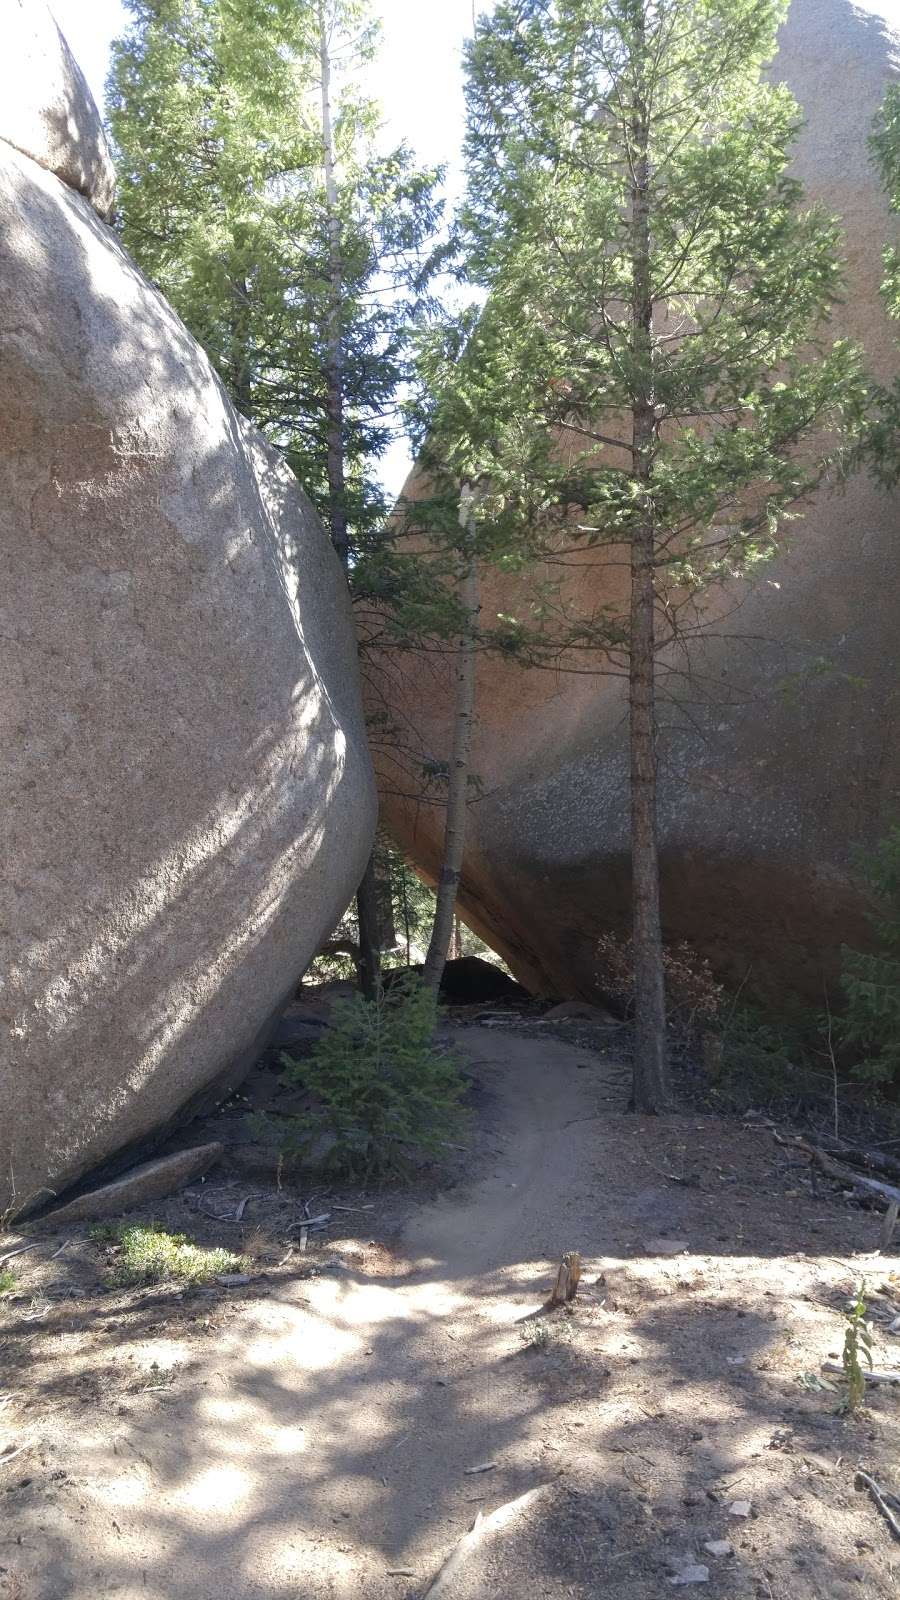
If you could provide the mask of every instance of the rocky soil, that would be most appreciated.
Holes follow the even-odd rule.
[[[34,1246],[7,1263],[18,1283],[0,1303],[0,1593],[18,1600],[171,1600],[421,1597],[481,1510],[486,1524],[435,1593],[500,1600],[648,1599],[691,1584],[712,1595],[810,1600],[894,1596],[899,1547],[868,1494],[853,1487],[860,1466],[889,1491],[900,1489],[899,1391],[879,1385],[856,1416],[843,1415],[821,1364],[841,1354],[846,1296],[866,1279],[879,1367],[898,1366],[899,1338],[888,1330],[900,1306],[900,1259],[877,1254],[878,1219],[820,1191],[762,1123],[690,1113],[650,1122],[625,1114],[624,1073],[612,1059],[539,1030],[456,1026],[473,1071],[471,1138],[442,1182],[387,1196],[296,1191],[227,1165],[151,1214],[166,1226],[246,1255],[245,1281],[194,1288],[109,1286],[109,1247],[78,1225],[61,1234],[9,1235],[0,1251]],[[541,1313],[561,1252],[580,1249],[585,1271],[570,1309]],[[307,1218],[328,1215],[300,1249]]]

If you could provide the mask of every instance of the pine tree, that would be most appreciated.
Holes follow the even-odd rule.
[[[156,280],[215,364],[235,404],[279,447],[318,507],[340,552],[354,564],[383,523],[386,508],[378,477],[378,460],[398,429],[397,398],[409,373],[411,329],[428,294],[428,262],[441,207],[434,196],[439,173],[418,166],[406,145],[382,150],[378,107],[363,93],[363,74],[379,43],[366,0],[128,0],[132,27],[114,46],[108,92],[109,117],[119,178],[119,223],[124,240],[147,275]]]
[[[855,352],[829,334],[828,315],[841,287],[836,224],[804,202],[788,167],[800,113],[788,90],[763,78],[786,7],[780,0],[501,0],[468,49],[468,197],[465,218],[470,275],[491,297],[459,377],[482,445],[466,469],[491,487],[482,511],[526,552],[562,562],[566,551],[592,548],[628,574],[599,615],[557,614],[549,653],[620,674],[628,686],[635,977],[634,1105],[652,1113],[668,1103],[656,797],[660,654],[702,628],[704,597],[712,587],[749,572],[777,549],[786,518],[802,505],[836,455],[839,430],[856,421],[862,397]],[[494,439],[477,421],[482,400],[500,388],[514,396],[516,409]],[[508,645],[539,661],[540,628],[510,618]]]
[[[418,167],[406,146],[380,150],[378,109],[361,90],[361,75],[377,49],[378,33],[365,0],[129,0],[133,27],[114,47],[108,99],[120,184],[120,224],[124,239],[145,271],[158,282],[210,356],[237,407],[277,444],[322,514],[354,593],[386,595],[403,581],[403,568],[391,560],[378,462],[398,426],[398,397],[409,374],[411,329],[428,298],[429,254],[441,210],[434,193],[440,173]],[[370,998],[378,986],[378,925],[374,871],[371,861],[357,895],[363,988]]]

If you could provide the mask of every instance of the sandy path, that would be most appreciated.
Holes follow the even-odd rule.
[[[117,1350],[118,1360],[180,1367],[178,1381],[112,1416],[102,1409],[81,1417],[76,1433],[64,1415],[43,1429],[45,1460],[58,1463],[58,1486],[20,1504],[15,1550],[27,1600],[91,1600],[111,1594],[123,1600],[244,1600],[246,1596],[372,1597],[418,1594],[481,1504],[494,1505],[553,1475],[552,1405],[523,1378],[519,1319],[541,1303],[554,1259],[577,1241],[570,1232],[585,1209],[596,1129],[596,1076],[578,1070],[579,1050],[560,1042],[518,1039],[472,1028],[464,1036],[488,1098],[495,1154],[481,1180],[419,1211],[403,1236],[400,1262],[379,1278],[340,1268],[247,1299],[228,1329],[211,1326],[206,1358],[166,1337]],[[490,1461],[490,1473],[469,1472]]]
[[[482,1506],[486,1513],[537,1485],[549,1486],[523,1520],[479,1548],[447,1600],[659,1600],[683,1562],[707,1566],[709,1594],[727,1600],[893,1600],[897,1593],[896,1546],[867,1496],[853,1490],[857,1465],[900,1493],[900,1396],[884,1384],[856,1417],[837,1415],[838,1394],[818,1386],[821,1363],[840,1351],[846,1294],[865,1278],[876,1323],[876,1365],[900,1365],[900,1341],[888,1327],[900,1309],[900,1258],[877,1255],[878,1219],[814,1189],[762,1123],[693,1114],[646,1120],[622,1114],[623,1093],[600,1058],[546,1037],[467,1028],[460,1036],[480,1081],[477,1176],[415,1212],[393,1250],[348,1236],[319,1253],[320,1275],[295,1277],[290,1264],[243,1289],[117,1298],[96,1293],[96,1247],[84,1245],[94,1296],[56,1299],[44,1321],[20,1302],[12,1329],[34,1364],[0,1418],[10,1441],[27,1443],[20,1463],[0,1467],[0,1597],[4,1600],[352,1600],[421,1600],[430,1579]],[[580,1248],[587,1270],[573,1313],[533,1322],[561,1251]]]

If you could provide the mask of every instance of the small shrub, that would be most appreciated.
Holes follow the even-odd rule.
[[[439,1154],[460,1123],[462,1083],[457,1059],[435,1043],[436,1002],[432,993],[414,978],[394,986],[372,1003],[358,995],[335,1004],[333,1026],[325,1033],[310,1056],[296,1063],[283,1056],[289,1080],[308,1089],[316,1102],[309,1111],[294,1117],[286,1150],[334,1176],[355,1181],[388,1182],[408,1173],[414,1151],[433,1156]]]
[[[684,941],[663,948],[663,960],[668,1021],[690,1033],[699,1024],[711,1025],[718,1019],[723,1001],[723,988],[714,978],[708,961]],[[611,997],[620,1001],[630,1017],[634,1003],[634,966],[632,940],[608,933],[601,936],[597,943],[598,968],[597,979],[602,989]]]
[[[843,949],[842,985],[848,1002],[844,1014],[834,1021],[839,1039],[854,1054],[853,1075],[873,1083],[888,1084],[900,1083],[900,824],[895,824],[871,856],[862,860],[863,871],[878,906],[869,918],[882,948],[872,953]]]
[[[738,1004],[727,1019],[722,1032],[721,1068],[715,1086],[721,1100],[739,1107],[750,1103],[771,1104],[789,1100],[804,1100],[820,1092],[808,1067],[806,1048],[799,1036],[783,1022],[775,1022],[754,1006]]]
[[[861,1353],[871,1370],[873,1365],[872,1352],[873,1339],[871,1325],[866,1319],[867,1306],[864,1296],[865,1286],[863,1282],[854,1296],[848,1301],[845,1313],[845,1336],[842,1357],[842,1364],[847,1383],[847,1392],[843,1408],[852,1413],[865,1401],[865,1377],[860,1358]]]
[[[109,1274],[110,1283],[121,1287],[172,1280],[197,1284],[207,1282],[222,1274],[240,1272],[245,1266],[244,1259],[223,1247],[207,1248],[197,1245],[182,1234],[169,1233],[156,1223],[147,1225],[105,1224],[91,1229],[90,1237],[113,1248],[114,1258]]]
[[[0,1268],[0,1296],[4,1296],[13,1292],[16,1287],[17,1282],[15,1274],[10,1268]]]

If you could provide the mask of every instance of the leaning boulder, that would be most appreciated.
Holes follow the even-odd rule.
[[[84,195],[103,218],[111,215],[115,198],[115,175],[99,114],[84,77],[54,19],[41,0],[0,0],[0,137]]]
[[[237,416],[202,351],[80,192],[30,156],[0,141],[0,409],[0,630],[4,639],[0,700],[4,726],[0,773],[4,868],[0,894],[0,1211],[31,1208],[167,1126],[196,1096],[236,1082],[256,1055],[310,957],[339,917],[360,878],[374,831],[375,796],[361,710],[353,624],[343,573],[316,514],[281,458]]]
[[[665,937],[693,945],[722,979],[776,1005],[798,996],[818,1009],[839,965],[841,944],[867,938],[866,906],[854,855],[882,835],[900,803],[899,502],[862,473],[837,492],[819,494],[791,533],[789,548],[748,591],[734,591],[687,672],[681,654],[668,662],[659,755],[662,906]],[[472,765],[481,789],[472,807],[460,892],[461,913],[532,990],[563,997],[597,998],[609,987],[596,950],[601,933],[627,934],[630,920],[628,693],[621,677],[591,674],[583,657],[576,672],[524,669],[502,657],[481,656]],[[796,170],[811,198],[842,218],[849,292],[833,317],[835,334],[858,340],[875,375],[889,383],[898,372],[897,327],[888,322],[879,294],[883,248],[897,233],[865,142],[900,57],[895,7],[886,0],[792,0],[772,72],[796,93],[806,119],[797,144]],[[434,656],[405,659],[402,675],[388,655],[370,670],[374,709],[393,711],[407,756],[417,746],[432,771],[448,761],[453,733],[454,668]],[[384,821],[395,838],[432,880],[441,869],[442,809],[403,795],[388,751],[382,768]],[[622,600],[619,571],[594,552],[572,568],[551,567],[538,577],[561,586],[560,609],[595,617]],[[526,579],[484,572],[482,616],[524,613],[534,596]]]

